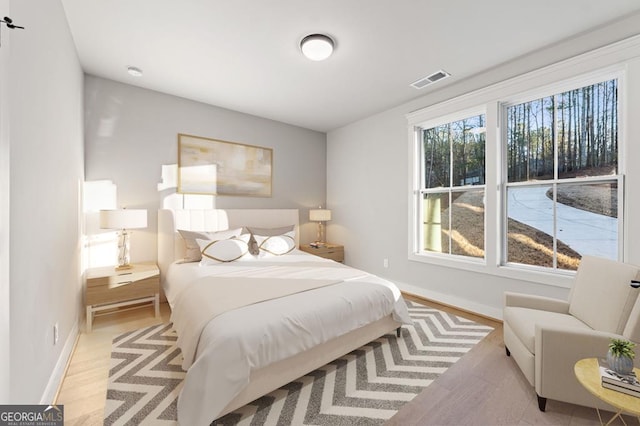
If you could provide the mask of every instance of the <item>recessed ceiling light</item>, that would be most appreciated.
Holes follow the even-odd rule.
[[[322,34],[313,34],[305,36],[301,41],[300,46],[303,53],[308,59],[315,61],[321,61],[326,59],[332,54],[334,47],[334,43],[333,39],[326,35]]]
[[[130,66],[127,68],[127,72],[132,76],[137,77],[141,77],[143,74],[142,70],[136,67]]]

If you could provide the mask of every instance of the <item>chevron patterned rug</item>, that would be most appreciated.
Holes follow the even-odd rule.
[[[441,375],[493,329],[475,322],[409,301],[409,311],[415,326],[403,326],[401,339],[393,334],[386,335],[215,421],[214,425],[380,425]],[[185,374],[181,369],[181,353],[175,345],[176,335],[170,324],[162,324],[122,334],[113,339],[104,425],[175,425],[177,417],[177,400]]]

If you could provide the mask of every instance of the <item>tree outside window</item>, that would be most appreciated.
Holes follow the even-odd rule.
[[[615,259],[619,259],[618,212],[618,190],[622,180],[618,173],[618,81],[613,79],[562,93],[504,107],[504,118],[506,125],[506,144],[504,164],[506,174],[505,193],[506,203],[505,238],[506,248],[503,261],[558,269],[576,270],[582,255],[593,255]]]
[[[420,230],[420,251],[478,258],[484,258],[485,251],[484,218],[485,150],[485,115],[481,114],[419,130],[421,139],[422,177],[421,199],[419,216],[422,223]]]

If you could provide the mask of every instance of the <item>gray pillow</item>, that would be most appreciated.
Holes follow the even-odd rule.
[[[250,238],[248,242],[248,250],[250,254],[255,256],[259,255],[260,251],[259,247],[255,238],[253,234],[250,234]]]
[[[252,235],[267,236],[277,236],[285,234],[285,233],[293,231],[296,225],[291,225],[283,227],[275,228],[265,228],[247,227],[247,229]]]

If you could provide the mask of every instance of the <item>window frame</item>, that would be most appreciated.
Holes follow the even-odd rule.
[[[486,126],[486,106],[477,106],[429,120],[414,126],[416,156],[415,160],[418,173],[417,180],[413,189],[414,201],[413,207],[416,211],[417,221],[424,216],[424,212],[422,199],[425,194],[446,193],[451,197],[454,192],[477,191],[483,190],[486,197],[486,179],[483,185],[468,185],[452,186],[442,187],[426,188],[424,181],[425,174],[423,132],[428,129],[484,114]],[[449,258],[453,257],[466,262],[486,264],[486,247],[487,242],[486,233],[486,210],[483,219],[484,232],[483,239],[483,249],[485,255],[481,258],[448,253],[431,252],[421,248],[424,237],[424,226],[420,226],[418,222],[414,223],[416,233],[414,244],[416,255]],[[450,179],[452,179],[454,163],[453,158],[453,149],[450,149],[449,158]],[[486,139],[485,135],[485,176],[486,174]],[[452,223],[450,214],[450,224]]]
[[[500,158],[501,172],[500,229],[499,266],[527,270],[554,273],[572,273],[572,270],[557,269],[557,217],[554,213],[554,230],[553,241],[554,259],[552,268],[542,266],[508,262],[508,188],[544,186],[550,186],[555,190],[559,184],[575,184],[617,182],[618,201],[617,260],[621,262],[624,258],[625,237],[624,232],[624,193],[623,152],[625,139],[621,136],[623,127],[620,123],[623,97],[621,87],[624,80],[624,73],[620,71],[591,74],[587,76],[554,83],[537,91],[533,89],[522,96],[514,96],[505,101],[500,102],[500,142],[501,153]],[[617,109],[618,131],[618,153],[616,174],[586,177],[562,178],[558,176],[557,163],[557,146],[554,140],[554,175],[552,179],[532,181],[508,182],[508,147],[506,142],[508,138],[507,112],[509,107],[523,103],[534,101],[543,97],[557,96],[565,92],[582,88],[613,79],[617,79],[618,95]],[[554,209],[557,202],[554,195]]]
[[[628,115],[626,102],[628,87],[626,80],[627,63],[623,57],[611,58],[611,51],[602,50],[590,52],[579,57],[557,63],[513,78],[406,113],[408,137],[408,235],[407,256],[409,261],[447,267],[509,279],[570,289],[575,271],[561,270],[517,264],[502,264],[502,255],[506,247],[503,241],[503,215],[506,192],[502,184],[506,177],[503,160],[502,108],[504,103],[524,101],[558,93],[613,78],[618,79],[618,114],[619,120],[618,173],[621,177],[621,182],[618,186],[618,197],[624,203],[618,211],[619,258],[624,261],[628,254],[628,242],[623,238],[628,225],[625,219],[625,209],[629,208],[625,196],[624,176],[626,171],[625,152],[628,144],[625,119]],[[417,161],[420,161],[417,129],[451,117],[455,118],[484,108],[487,129],[485,151],[485,263],[461,256],[417,252],[419,239],[417,200],[416,192],[421,178]],[[634,47],[634,43],[617,45],[611,50],[620,51]]]

